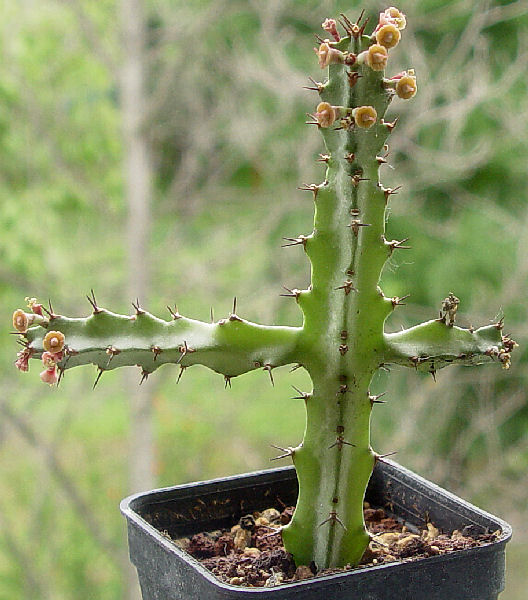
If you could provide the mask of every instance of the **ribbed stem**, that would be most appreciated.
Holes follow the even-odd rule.
[[[382,74],[365,67],[357,84],[351,88],[345,64],[330,66],[330,79],[321,95],[322,100],[334,106],[349,108],[370,105],[377,110],[377,123],[368,130],[356,126],[335,131],[333,127],[322,130],[329,159],[325,182],[318,189],[315,198],[314,232],[305,246],[312,265],[312,287],[298,299],[305,316],[303,333],[308,345],[303,363],[313,379],[313,395],[306,401],[307,423],[303,442],[293,457],[300,484],[300,495],[292,522],[283,532],[284,543],[299,565],[315,561],[318,568],[356,564],[363,554],[369,538],[363,522],[363,497],[376,459],[370,445],[370,423],[371,405],[369,387],[372,376],[382,361],[384,320],[393,306],[382,297],[377,285],[388,253],[384,239],[386,198],[379,185],[377,156],[388,134],[388,128],[380,122],[388,105],[388,96],[382,85]],[[353,42],[357,53],[361,43],[367,48],[369,39]],[[345,40],[338,45],[344,50],[351,40]]]

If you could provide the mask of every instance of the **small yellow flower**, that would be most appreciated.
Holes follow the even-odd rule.
[[[44,338],[43,343],[44,350],[53,354],[61,352],[64,346],[65,341],[65,337],[63,333],[56,331],[49,331]]]
[[[399,97],[403,99],[407,100],[411,98],[415,95],[417,90],[417,86],[416,77],[406,74],[397,81],[396,86],[396,92]]]
[[[335,108],[327,102],[322,102],[318,104],[316,111],[315,116],[320,126],[324,128],[328,128],[336,121],[337,115]]]
[[[377,113],[373,106],[361,106],[353,109],[352,114],[354,118],[356,125],[359,127],[367,129],[374,125],[377,119]]]
[[[366,64],[375,71],[380,71],[384,70],[387,64],[388,58],[388,52],[385,46],[378,44],[374,44],[369,47],[363,59]]]
[[[383,46],[388,49],[395,47],[399,43],[401,36],[399,29],[394,24],[390,23],[384,25],[376,31],[376,39],[379,45]]]
[[[22,309],[17,309],[13,314],[13,327],[20,333],[26,333],[28,327],[32,324],[34,315],[25,313]]]

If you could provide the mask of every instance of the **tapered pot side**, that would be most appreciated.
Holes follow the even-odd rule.
[[[511,527],[505,522],[481,510],[391,461],[380,461],[376,465],[367,490],[366,500],[373,506],[382,507],[412,525],[423,526],[429,520],[442,531],[449,532],[469,526],[480,533],[500,531],[495,542],[479,547],[424,559],[384,564],[267,588],[236,587],[220,581],[191,556],[172,543],[170,539],[232,525],[244,514],[282,504],[295,504],[298,491],[296,474],[292,467],[270,470],[162,489],[130,496],[121,503],[121,510],[127,520],[131,560],[137,569],[144,600],[208,600],[257,597],[261,600],[331,598],[337,600],[356,598],[364,600],[496,600],[504,587],[505,565],[505,545],[511,537]]]

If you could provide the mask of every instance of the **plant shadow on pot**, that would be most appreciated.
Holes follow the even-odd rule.
[[[236,587],[220,581],[191,556],[175,545],[170,539],[231,526],[247,513],[285,504],[294,505],[297,497],[297,480],[293,466],[173,487],[134,495],[121,502],[121,509],[127,520],[131,560],[137,569],[144,600],[222,600],[255,597],[260,600],[303,599],[315,600],[325,597],[331,600],[359,599],[368,600],[496,600],[504,587],[505,565],[505,545],[511,537],[511,528],[507,523],[475,507],[391,461],[379,461],[368,486],[366,499],[372,506],[381,507],[414,526],[423,527],[428,520],[441,530],[448,533],[470,526],[474,533],[500,532],[492,543],[469,549],[412,561],[386,563],[268,588]]]

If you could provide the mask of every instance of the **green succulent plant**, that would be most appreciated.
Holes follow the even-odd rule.
[[[497,361],[507,369],[515,342],[503,335],[503,321],[475,329],[463,329],[454,324],[459,301],[452,293],[442,302],[439,317],[395,333],[385,332],[385,320],[405,298],[386,297],[378,285],[384,265],[393,254],[408,248],[403,240],[386,240],[387,205],[395,191],[380,184],[379,166],[386,162],[386,143],[396,123],[384,121],[385,112],[395,96],[409,101],[417,91],[416,77],[412,68],[387,79],[385,70],[393,48],[398,44],[406,24],[404,14],[392,7],[382,12],[372,34],[365,34],[366,21],[352,22],[341,14],[342,36],[334,19],[326,19],[322,26],[329,36],[315,49],[320,67],[329,73],[325,83],[311,82],[321,99],[310,120],[323,134],[325,149],[319,159],[326,167],[324,182],[301,187],[313,195],[315,210],[313,232],[287,239],[287,245],[302,246],[311,263],[311,284],[306,290],[287,290],[304,314],[302,327],[268,326],[250,322],[236,315],[236,302],[229,317],[209,323],[191,319],[170,308],[170,320],[159,319],[134,303],[133,315],[118,315],[99,306],[93,293],[88,298],[93,310],[87,318],[69,318],[29,298],[30,312],[18,309],[12,320],[22,346],[15,365],[27,372],[30,358],[43,360],[42,381],[57,384],[65,370],[91,363],[98,367],[97,383],[103,372],[125,366],[140,366],[142,381],[167,362],[180,366],[180,373],[198,363],[223,375],[227,386],[233,377],[257,369],[272,370],[283,365],[301,366],[309,373],[314,388],[305,392],[297,390],[306,407],[306,427],[303,440],[297,447],[285,448],[282,457],[291,456],[299,478],[299,498],[292,521],[282,529],[283,542],[298,566],[314,563],[318,569],[358,564],[370,541],[363,519],[363,499],[375,462],[384,458],[373,451],[370,442],[370,421],[373,408],[380,400],[368,391],[375,371],[393,363],[432,373],[451,364],[473,365]]]

